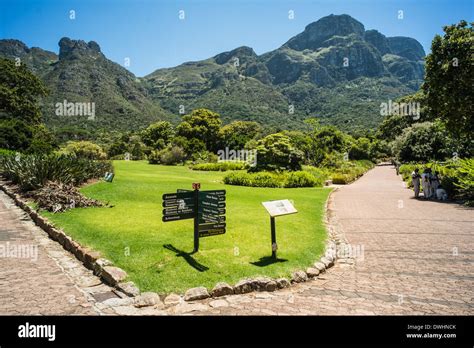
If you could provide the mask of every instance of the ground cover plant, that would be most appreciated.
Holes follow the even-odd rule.
[[[49,181],[53,181],[64,184],[79,185],[90,179],[95,179],[103,177],[106,172],[112,171],[112,166],[110,161],[97,161],[89,159],[66,155],[56,154],[36,154],[26,155],[18,153],[14,155],[4,155],[0,156],[0,173],[8,180],[20,186],[23,191],[35,190],[41,188]]]

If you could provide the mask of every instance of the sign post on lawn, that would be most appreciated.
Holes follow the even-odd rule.
[[[194,247],[193,252],[199,251],[199,238],[224,234],[226,231],[226,219],[225,215],[226,211],[226,190],[220,190],[200,191],[200,183],[192,183],[193,190],[188,190],[178,189],[177,193],[163,194],[163,216],[162,221],[165,222],[187,219],[194,219]]]
[[[272,258],[276,259],[277,255],[277,249],[278,249],[276,240],[276,236],[275,217],[285,215],[294,214],[298,212],[294,207],[292,203],[287,199],[284,200],[278,200],[274,201],[262,202],[262,204],[270,215],[271,236],[272,250]]]
[[[198,211],[199,199],[199,195],[200,183],[194,183],[193,182],[192,187],[194,191],[194,200],[195,204],[194,219],[194,247],[193,252],[197,252],[199,249],[199,225],[197,213]]]

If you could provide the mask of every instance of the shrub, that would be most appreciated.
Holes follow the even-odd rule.
[[[191,167],[192,170],[205,171],[218,171],[239,170],[243,170],[248,168],[248,165],[244,162],[232,162],[228,161],[228,162],[206,163],[200,163],[196,164]]]
[[[408,187],[412,187],[411,174],[415,168],[419,168],[421,172],[426,168],[430,168],[437,173],[441,184],[448,194],[450,198],[466,200],[465,201],[467,205],[474,205],[474,159],[470,158],[471,159],[461,159],[449,161],[442,164],[436,162],[424,163],[420,164],[414,163],[404,164],[400,166],[400,173],[403,179],[407,184]]]
[[[214,163],[218,162],[218,156],[215,154],[211,152],[203,150],[191,156],[195,164],[202,163]]]
[[[352,176],[348,174],[333,174],[332,176],[332,180],[333,184],[342,184],[340,185],[349,184],[352,180],[353,182],[353,176]]]
[[[253,170],[253,171],[272,170],[300,170],[303,159],[303,154],[301,151],[294,149],[290,142],[290,138],[280,133],[279,133],[269,135],[258,141],[258,144],[256,148],[257,154],[257,163]]]
[[[474,158],[468,159],[461,159],[457,161],[456,175],[457,179],[454,184],[457,188],[458,193],[460,198],[466,199],[466,203],[471,206],[474,205]]]
[[[244,172],[231,172],[225,176],[223,180],[225,184],[240,186],[253,186],[252,183],[252,174]]]
[[[109,161],[95,161],[83,158],[78,158],[70,156],[54,154],[44,155],[18,155],[12,156],[0,157],[0,171],[3,176],[14,183],[19,185],[22,190],[26,191],[43,187],[49,181],[54,181],[65,184],[79,185],[90,179],[103,177],[105,173],[113,171],[113,167]]]
[[[67,155],[71,155],[79,158],[83,158],[93,160],[104,160],[108,157],[100,146],[92,142],[88,141],[69,141],[64,148],[60,149],[60,153]]]
[[[323,186],[324,182],[323,178],[317,178],[307,172],[303,171],[296,172],[291,172],[287,174],[286,181],[284,187],[290,188],[303,187],[308,187]]]
[[[275,188],[282,187],[289,188],[322,186],[324,181],[321,179],[316,178],[308,172],[300,171],[295,172],[283,172],[279,173],[271,172],[259,172],[255,173],[237,172],[231,172],[224,177],[224,184],[234,185],[256,187],[268,187]]]
[[[157,151],[152,151],[148,158],[149,164],[153,164],[175,165],[179,163],[183,163],[186,157],[184,150],[180,147],[176,146],[169,146],[163,150]]]
[[[15,156],[15,154],[18,152],[12,151],[14,150],[2,149],[0,147],[0,160],[2,157],[6,157]]]
[[[354,181],[361,176],[375,165],[371,161],[367,160],[359,160],[357,161],[344,161],[339,168],[333,169],[329,176],[330,176],[334,184],[346,184],[350,183]]]
[[[303,169],[304,171],[308,172],[318,180],[319,180],[324,183],[324,181],[328,179],[330,176],[330,170],[326,168],[323,168],[311,166],[304,166]]]
[[[284,175],[280,174],[280,175],[268,172],[259,172],[252,175],[252,185],[250,186],[259,187],[267,187],[274,188],[281,187],[284,181]]]

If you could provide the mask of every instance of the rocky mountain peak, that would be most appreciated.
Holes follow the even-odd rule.
[[[310,49],[314,50],[320,47],[323,42],[334,36],[347,36],[353,34],[363,38],[365,30],[364,25],[352,17],[346,14],[338,15],[331,14],[331,15],[322,18],[317,21],[307,25],[304,31],[291,39],[283,46],[285,46],[295,50],[301,51],[305,49]]]
[[[5,40],[0,40],[0,51],[4,56],[11,57],[21,57],[26,54],[30,51],[28,47],[21,41],[13,39],[3,39]]]
[[[216,55],[214,58],[217,64],[223,64],[227,63],[230,59],[234,58],[238,58],[241,60],[246,58],[250,58],[257,57],[256,53],[254,51],[251,47],[246,46],[242,46],[233,50]]]
[[[79,58],[83,56],[89,55],[93,57],[102,56],[101,50],[99,45],[95,41],[91,41],[87,43],[82,40],[72,40],[67,37],[63,37],[59,42],[59,59],[75,59]]]
[[[408,37],[396,36],[398,37],[390,37],[386,39],[388,39],[388,43],[393,54],[401,56],[413,61],[422,60],[425,55],[425,52],[422,45],[415,39]]]

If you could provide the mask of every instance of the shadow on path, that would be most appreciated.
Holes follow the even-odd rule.
[[[286,262],[288,261],[287,259],[283,259],[277,258],[276,259],[271,256],[266,256],[261,258],[260,257],[259,261],[251,262],[250,263],[259,267],[264,267],[270,265],[274,263],[282,262]]]
[[[202,272],[209,270],[210,269],[206,266],[202,264],[197,261],[191,256],[194,252],[190,253],[186,252],[183,251],[178,249],[171,244],[166,244],[162,246],[164,247],[164,248],[176,253],[177,258],[178,257],[183,257],[186,262],[192,267],[196,269],[197,271]]]

